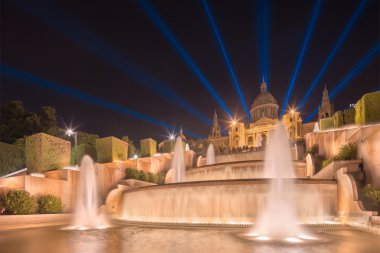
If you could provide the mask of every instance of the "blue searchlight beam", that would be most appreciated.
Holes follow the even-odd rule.
[[[321,69],[312,83],[300,103],[298,109],[300,109],[304,106],[312,92],[318,83],[325,72],[332,61],[338,50],[346,38],[360,14],[363,10],[367,2],[367,0],[362,0],[364,1],[361,1],[355,12],[351,17],[335,45],[328,56]]]
[[[218,94],[214,88],[206,78],[202,72],[179,42],[171,31],[168,27],[160,17],[152,5],[150,4],[148,0],[138,0],[137,2],[139,5],[153,22],[159,29],[164,36],[173,47],[178,53],[188,66],[214,98],[221,107],[228,115],[228,116],[232,118],[231,112],[227,106]]]
[[[378,42],[365,57],[363,57],[357,65],[339,82],[333,89],[329,94],[329,98],[332,100],[345,86],[349,84],[349,83],[355,76],[357,74],[363,69],[363,67],[367,65],[373,58],[378,52],[380,48],[380,42]],[[309,122],[316,114],[318,112],[319,104],[313,111],[306,119],[305,122]]]
[[[223,57],[225,63],[230,75],[241,102],[243,106],[244,110],[249,121],[251,121],[251,117],[243,94],[240,88],[240,85],[231,63],[230,59],[225,48],[223,41],[219,32],[214,18],[213,17],[211,10],[207,2],[207,0],[201,0],[202,6],[203,7],[208,19],[210,25],[212,29],[213,33],[218,45]]]
[[[259,47],[258,46],[259,63],[261,79],[265,80],[267,83],[267,87],[269,90],[269,0],[256,0],[256,25],[258,41]]]
[[[175,129],[176,127],[161,120],[155,118],[130,109],[117,104],[84,92],[42,79],[12,67],[2,64],[0,66],[0,74],[8,76],[37,86],[55,91],[78,99],[97,106],[107,109],[129,116],[139,119],[158,126],[166,128]],[[196,138],[205,138],[204,136],[197,134],[187,130],[183,130],[190,136]]]
[[[52,28],[62,33],[77,44],[82,48],[93,54],[106,63],[112,66],[125,75],[135,80],[162,97],[175,104],[195,117],[201,122],[207,125],[212,125],[211,119],[197,109],[183,98],[179,96],[176,92],[167,85],[157,80],[140,69],[123,55],[123,53],[92,32],[86,27],[82,25],[72,17],[69,16],[60,9],[54,7],[51,2],[47,1],[39,5],[35,2],[27,2],[19,0],[14,0],[13,3],[17,4],[18,7],[31,14],[45,23]]]
[[[296,80],[307,48],[317,19],[318,15],[320,9],[322,4],[322,0],[317,0],[315,5],[314,8],[311,19],[309,23],[304,41],[298,58],[297,60],[296,67],[295,69],[288,88],[281,112],[281,116],[283,115],[287,107],[290,96],[294,88]]]

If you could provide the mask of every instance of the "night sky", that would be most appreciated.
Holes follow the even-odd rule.
[[[221,120],[229,120],[222,109],[139,5],[134,1],[36,1],[2,0],[1,5],[1,63],[49,81],[84,92],[177,126],[181,125],[186,129],[203,136],[208,136],[210,127],[166,98],[137,81],[103,58],[109,51],[116,52],[117,58],[124,60],[165,85],[211,119],[215,109]],[[126,134],[136,141],[143,138],[152,137],[160,141],[168,136],[168,129],[44,88],[1,74],[1,103],[13,100],[22,100],[29,110],[38,111],[42,105],[51,105],[57,109],[60,124],[71,124],[81,130],[104,136],[112,135],[118,137]],[[233,113],[247,122],[244,111],[217,44],[200,1],[150,0],[152,5]],[[214,0],[208,2],[249,108],[259,92],[261,79],[258,49],[259,45],[255,1],[228,1]],[[269,1],[269,90],[277,99],[281,109],[300,51],[315,2],[306,0],[294,1]],[[289,102],[297,106],[319,71],[360,1],[355,0],[324,0]],[[304,120],[320,102],[325,82],[330,90],[343,79],[380,39],[379,32],[379,1],[373,0],[368,2],[306,104],[301,110]],[[345,109],[358,100],[362,94],[380,89],[380,62],[378,52],[376,57],[359,72],[333,100],[336,110]],[[104,41],[103,46],[94,50],[88,50],[98,43],[94,38]],[[88,34],[92,39],[84,40]]]

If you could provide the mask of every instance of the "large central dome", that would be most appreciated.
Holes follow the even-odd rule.
[[[253,123],[255,123],[262,118],[266,118],[278,120],[278,111],[279,105],[278,107],[277,101],[272,94],[267,91],[267,86],[264,80],[261,84],[261,92],[255,99],[251,107],[250,113],[252,118]]]

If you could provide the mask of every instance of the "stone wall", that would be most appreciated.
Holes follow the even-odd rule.
[[[319,154],[327,158],[329,158],[338,153],[341,146],[349,143],[353,143],[357,144],[358,150],[358,159],[362,159],[364,167],[366,179],[366,183],[372,183],[380,188],[380,123],[375,125],[359,126],[354,126],[311,133],[305,135],[306,147],[309,148],[316,143],[319,147]]]
[[[25,152],[26,161],[26,165],[28,169],[28,172],[43,172],[56,169],[60,169],[64,167],[70,165],[71,148],[71,142],[43,133],[39,133],[26,137]]]
[[[52,194],[60,197],[63,203],[65,212],[70,212],[74,210],[75,206],[77,188],[80,172],[76,170],[66,169],[59,170],[51,171],[45,173],[45,177],[40,177],[24,175],[5,178],[0,178],[0,194],[3,194],[10,190],[19,189],[23,189],[29,192],[34,196],[38,196],[42,194]],[[111,190],[117,187],[118,182],[126,178],[125,172],[127,167],[129,167],[129,163],[125,162],[114,162],[112,163],[100,164],[96,163],[95,167],[98,189],[100,199],[104,204],[106,197]]]
[[[368,218],[373,215],[374,215],[378,212],[366,211],[361,201],[359,201],[358,195],[358,191],[356,183],[352,175],[348,174],[346,168],[341,168],[336,172],[336,177],[338,184],[338,194],[337,213],[339,217],[340,222],[356,226],[368,226]]]
[[[47,177],[38,177],[25,175],[6,178],[0,178],[0,189],[5,189],[9,190],[14,189],[24,189],[33,195],[37,197],[43,194],[52,194],[60,197],[64,206],[64,211],[66,212],[73,211],[75,203],[76,189],[79,175],[79,171],[63,169],[49,172],[45,175]]]

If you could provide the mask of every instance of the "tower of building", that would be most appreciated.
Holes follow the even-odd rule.
[[[267,85],[265,81],[266,80],[263,80],[260,87],[260,93],[255,99],[251,107],[250,114],[252,119],[252,123],[256,124],[254,125],[268,124],[269,121],[274,121],[271,123],[276,124],[278,119],[278,111],[279,107],[277,103],[277,101],[271,93],[267,91]]]
[[[218,120],[216,110],[214,113],[213,121],[213,125],[211,129],[211,131],[209,137],[210,138],[216,138],[221,137],[221,132],[220,127],[218,123]]]
[[[327,88],[326,89],[326,84],[323,92],[322,101],[318,111],[318,121],[321,119],[332,117],[334,113],[334,109],[333,105],[330,101]]]

